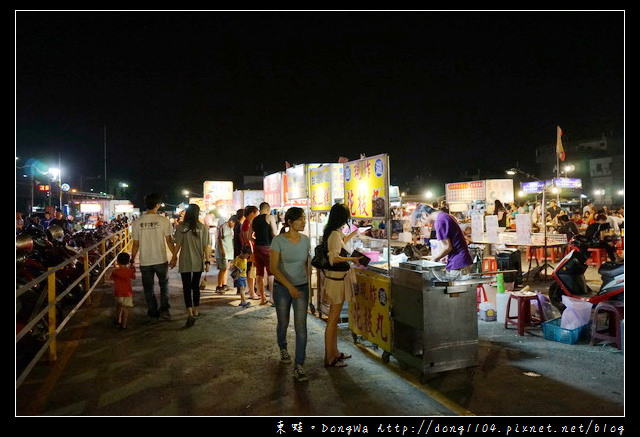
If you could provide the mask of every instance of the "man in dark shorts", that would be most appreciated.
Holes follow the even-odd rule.
[[[272,239],[277,233],[276,217],[270,214],[270,205],[266,202],[262,202],[259,207],[259,215],[253,220],[252,227],[254,234],[254,254],[256,270],[256,278],[258,294],[260,293],[261,305],[267,304],[265,289],[265,273],[268,278],[269,286],[269,290],[272,290],[273,277],[269,267],[270,260],[269,253]]]

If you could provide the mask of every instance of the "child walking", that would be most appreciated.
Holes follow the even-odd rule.
[[[136,278],[135,272],[135,268],[133,264],[129,265],[130,261],[130,254],[123,252],[118,255],[116,260],[117,266],[111,273],[111,278],[114,284],[114,293],[116,301],[116,323],[124,330],[127,326],[130,308],[133,308],[133,293],[131,280]]]
[[[248,259],[251,255],[251,250],[247,247],[243,247],[239,255],[232,261],[232,266],[238,269],[238,274],[234,281],[234,286],[238,289],[238,293],[240,296],[241,302],[239,306],[247,308],[251,303],[246,299],[245,294],[247,287],[247,269]]]

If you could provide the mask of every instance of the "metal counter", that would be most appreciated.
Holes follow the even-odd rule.
[[[444,265],[424,260],[403,262],[391,269],[392,285],[393,355],[401,365],[416,368],[421,374],[423,382],[429,374],[478,365],[478,327],[476,306],[477,300],[475,289],[479,283],[488,282],[489,278],[475,277],[468,277],[464,280],[449,281],[444,278]]]

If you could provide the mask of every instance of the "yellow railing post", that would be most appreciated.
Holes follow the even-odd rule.
[[[55,278],[56,274],[51,270],[55,270],[51,267],[47,270],[51,271],[48,277],[48,301],[49,305],[48,314],[48,334],[50,339],[49,348],[49,361],[55,361],[57,357],[56,337],[55,334],[57,325],[56,320],[56,307],[55,303],[56,297],[56,285]]]
[[[86,249],[83,254],[84,273],[85,275],[84,279],[85,293],[89,292],[91,285],[90,276],[89,269],[90,271],[89,258],[89,254]],[[93,296],[89,295],[85,302],[89,306],[92,302],[92,297]]]
[[[106,245],[105,240],[102,240],[101,245],[101,253],[102,257],[101,264],[101,271],[104,271],[106,268]],[[104,284],[105,280],[104,275],[102,281]]]

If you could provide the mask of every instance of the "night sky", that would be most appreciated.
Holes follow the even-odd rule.
[[[465,180],[459,175],[479,169],[488,172],[517,165],[534,172],[535,147],[555,143],[556,125],[560,125],[569,139],[600,135],[604,130],[624,134],[624,12],[453,12],[431,11],[391,12],[229,12],[225,11],[171,12],[132,11],[110,12],[16,11],[16,157],[63,164],[63,181],[78,187],[80,180],[104,174],[105,125],[108,177],[129,182],[133,199],[138,204],[147,191],[160,191],[168,201],[180,202],[183,187],[201,192],[203,180],[234,180],[240,190],[243,175],[262,175],[284,170],[284,164],[336,162],[340,155],[354,159],[389,152],[392,183],[400,185],[419,175],[437,184]],[[85,185],[103,189],[104,182],[95,178]]]

